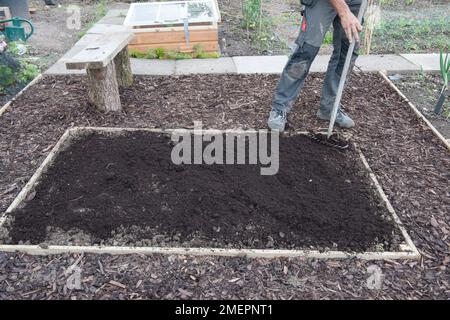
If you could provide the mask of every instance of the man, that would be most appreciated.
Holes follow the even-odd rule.
[[[362,27],[357,17],[362,0],[301,0],[305,7],[300,34],[296,41],[298,47],[287,63],[284,69],[274,95],[272,106],[267,125],[274,130],[284,131],[288,113],[301,90],[312,63],[320,48],[326,34],[332,23],[334,28],[333,39],[334,50],[329,63],[323,86],[319,111],[317,113],[318,118],[324,120],[330,120],[332,109],[349,46],[351,41],[357,41],[353,55],[350,68],[353,68],[357,55],[359,36]],[[351,118],[339,108],[335,122],[343,128],[352,128],[355,124]]]

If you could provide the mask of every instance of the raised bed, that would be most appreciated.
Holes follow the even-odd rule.
[[[419,254],[357,146],[346,152],[340,152],[313,142],[300,133],[282,136],[280,147],[280,172],[274,177],[260,177],[257,166],[195,166],[191,165],[175,166],[170,160],[170,130],[147,129],[75,128],[67,131],[8,209],[0,224],[10,232],[11,244],[0,246],[0,251],[21,251],[34,254],[53,254],[63,252],[87,252],[120,254],[137,253],[157,253],[262,257],[294,257],[384,259],[417,259]]]

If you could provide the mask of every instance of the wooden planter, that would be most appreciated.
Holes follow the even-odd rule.
[[[177,0],[175,1],[165,1],[141,3],[133,3],[130,7],[124,25],[132,30],[134,37],[129,44],[129,48],[145,54],[151,49],[156,49],[160,48],[169,51],[174,51],[186,53],[191,53],[196,51],[197,47],[201,47],[202,51],[208,53],[219,52],[218,35],[218,24],[221,20],[219,8],[218,4],[216,0]]]
[[[189,26],[189,44],[187,44],[185,34],[184,27],[145,27],[132,29],[135,35],[129,44],[129,48],[140,52],[145,53],[150,49],[162,48],[166,50],[173,50],[188,53],[193,52],[196,45],[200,45],[204,52],[219,52],[218,37],[218,28],[217,23],[211,23],[213,24],[203,25]]]

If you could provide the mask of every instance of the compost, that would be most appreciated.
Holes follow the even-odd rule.
[[[168,135],[139,131],[116,136],[95,133],[79,139],[59,155],[53,165],[33,192],[33,198],[21,209],[13,213],[14,221],[10,233],[13,243],[28,242],[36,244],[50,240],[52,230],[78,230],[96,244],[113,239],[120,244],[132,245],[139,244],[228,247],[265,248],[336,248],[344,250],[365,251],[380,244],[390,249],[393,227],[387,219],[389,212],[381,206],[354,150],[343,153],[316,143],[301,135],[281,137],[279,173],[272,176],[261,176],[259,165],[205,165],[173,164],[171,157],[173,143]]]

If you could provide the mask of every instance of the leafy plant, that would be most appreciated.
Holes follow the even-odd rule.
[[[278,18],[274,18],[270,15],[264,14],[263,5],[263,0],[241,0],[242,8],[242,23],[241,27],[246,30],[247,39],[251,41],[252,46],[259,52],[266,52],[271,49],[276,36],[274,33],[274,24],[281,23],[288,23],[286,22],[277,22]]]
[[[22,84],[30,82],[32,80],[39,75],[40,71],[38,67],[35,65],[25,61],[21,61],[20,66],[21,64],[21,69],[18,75],[17,76],[17,81]]]
[[[134,49],[130,49],[129,52],[130,57],[135,58],[142,59],[146,58],[146,54]]]
[[[244,20],[245,25],[247,29],[247,30],[252,29],[256,29],[258,26],[260,30],[261,28],[261,17],[262,13],[261,0],[241,0],[243,1],[242,6],[242,12]]]
[[[443,86],[441,90],[440,95],[437,102],[434,110],[435,114],[440,114],[442,110],[443,105],[447,97],[448,83],[450,76],[450,62],[449,53],[447,53],[444,58],[444,55],[442,48],[440,51],[440,71],[443,82]]]
[[[216,52],[205,52],[201,44],[196,44],[193,48],[193,53],[187,53],[174,50],[165,50],[164,48],[160,48],[150,49],[145,53],[134,49],[130,49],[129,53],[130,57],[134,58],[143,59],[149,59],[172,60],[178,60],[198,58],[198,59],[215,58],[219,58],[220,54]]]
[[[332,32],[328,31],[325,35],[324,39],[323,44],[327,45],[331,45],[333,42],[333,36]]]
[[[15,50],[13,49],[17,47],[13,44],[9,44],[9,52],[4,52],[0,54],[0,93],[4,94],[13,92],[12,88],[16,86],[24,86],[30,81],[34,79],[40,72],[38,67],[31,63],[23,59],[19,60],[16,56]]]
[[[187,53],[180,52],[175,50],[168,50],[164,58],[166,59],[173,60],[180,60],[191,59],[193,58],[191,54]]]
[[[204,52],[202,53],[197,55],[195,58],[202,59],[211,59],[220,58],[220,54],[217,52]]]
[[[166,55],[165,49],[163,48],[156,48],[155,51],[155,53],[158,59],[164,59],[164,58]]]

